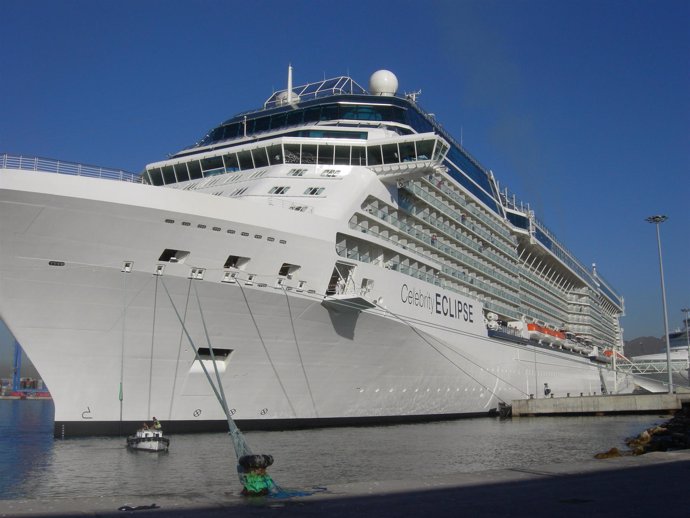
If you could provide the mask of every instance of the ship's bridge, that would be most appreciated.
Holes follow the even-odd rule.
[[[250,172],[271,166],[284,164],[368,166],[383,180],[393,180],[403,176],[430,174],[436,165],[440,166],[450,146],[444,139],[433,133],[409,135],[369,142],[352,139],[319,139],[295,137],[282,137],[215,150],[189,157],[180,157],[148,165],[143,175],[144,181],[153,185],[171,185],[229,173]]]

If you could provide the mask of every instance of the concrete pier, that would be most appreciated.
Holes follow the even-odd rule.
[[[690,507],[690,494],[687,490],[687,475],[690,471],[690,450],[606,459],[469,473],[443,474],[434,477],[415,478],[413,466],[396,481],[380,480],[333,485],[312,495],[286,499],[260,497],[249,499],[238,496],[239,487],[229,487],[228,492],[185,495],[172,492],[162,495],[134,496],[118,495],[116,487],[110,494],[78,496],[45,500],[0,500],[0,517],[59,516],[120,517],[124,516],[212,518],[219,517],[320,517],[339,518],[375,516],[381,518],[428,516],[439,518],[475,517],[590,518],[606,516],[643,517],[688,517]],[[123,506],[147,506],[155,503],[159,508],[130,512],[117,510]]]
[[[566,397],[540,398],[512,401],[512,416],[533,416],[592,415],[604,415],[625,413],[632,414],[667,412],[673,413],[681,408],[683,402],[687,398],[687,394],[681,396],[676,394],[660,393],[653,394],[627,395],[605,395]]]

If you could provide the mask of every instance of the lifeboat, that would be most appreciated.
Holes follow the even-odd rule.
[[[536,323],[528,323],[527,328],[531,339],[535,339],[541,342],[545,342],[553,344],[560,345],[565,341],[565,333]]]

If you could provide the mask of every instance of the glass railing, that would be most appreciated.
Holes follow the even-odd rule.
[[[490,215],[477,207],[471,206],[465,198],[457,193],[453,190],[446,187],[442,184],[439,186],[438,182],[445,180],[441,177],[435,175],[433,181],[436,182],[437,188],[459,205],[463,206],[470,212],[475,215],[491,228],[510,242],[513,243],[514,237],[508,229],[504,226],[492,219]]]
[[[519,297],[500,289],[494,287],[490,284],[464,272],[446,265],[441,265],[440,269],[444,274],[454,278],[466,284],[468,287],[478,289],[519,305],[520,301]],[[367,233],[385,241],[392,243],[396,246],[400,246],[407,250],[407,246],[399,242],[361,225],[351,223],[351,228]],[[478,270],[483,271],[482,265],[466,256],[463,261]],[[439,246],[432,244],[431,238],[427,235],[423,235],[417,238],[423,241],[430,246]],[[453,255],[457,254],[457,250],[449,250],[448,254]],[[487,276],[492,272],[486,271]]]
[[[396,227],[407,234],[408,236],[420,241],[458,260],[464,265],[468,265],[476,269],[508,286],[519,289],[519,282],[500,273],[468,255],[458,248],[453,248],[441,243],[431,235],[423,231],[421,231],[380,210],[373,210],[369,213]],[[454,237],[474,249],[480,248],[478,245],[450,227],[437,221],[432,221],[425,215],[420,215],[420,219]],[[508,263],[501,259],[501,263]]]
[[[468,222],[466,217],[459,213],[454,209],[436,198],[415,184],[409,184],[406,189],[416,195],[427,203],[445,214],[471,232],[479,236],[501,250],[509,256],[515,255],[515,250],[508,247],[500,240],[495,238],[492,234],[486,231],[480,224],[472,222]]]
[[[5,154],[0,155],[0,168],[13,169],[53,173],[76,176],[81,176],[114,180],[137,183],[142,183],[140,175],[124,171],[77,163],[44,158],[18,155]]]

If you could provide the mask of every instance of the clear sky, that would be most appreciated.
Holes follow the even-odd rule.
[[[384,68],[397,74],[402,92],[422,90],[420,101],[506,187],[537,211],[537,215],[586,266],[596,262],[599,271],[626,299],[627,315],[622,321],[626,338],[664,335],[656,231],[644,218],[661,212],[670,218],[661,227],[670,328],[680,325],[682,307],[690,307],[690,207],[690,2],[686,0],[553,0],[345,1],[186,1],[0,0],[0,152],[55,158],[140,172],[144,166],[200,139],[208,129],[236,113],[261,106],[274,90],[285,88],[288,62],[293,64],[295,85],[348,74],[366,89],[371,72]]]

